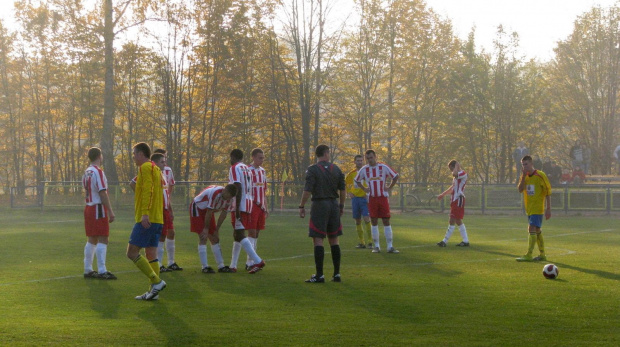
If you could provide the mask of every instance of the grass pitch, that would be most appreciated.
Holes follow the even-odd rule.
[[[526,251],[526,219],[522,216],[467,215],[465,220],[471,243],[469,248],[454,247],[461,237],[456,229],[447,248],[439,248],[434,244],[442,239],[447,225],[447,215],[402,214],[393,216],[394,244],[401,254],[371,254],[369,250],[354,249],[358,239],[349,213],[343,219],[346,234],[341,238],[343,283],[307,284],[303,282],[314,272],[312,242],[307,236],[307,221],[292,215],[272,214],[258,240],[258,252],[266,261],[267,267],[257,274],[201,274],[197,251],[197,236],[189,232],[189,218],[177,211],[177,261],[185,271],[161,274],[169,285],[156,302],[138,302],[133,298],[147,290],[147,280],[124,255],[133,221],[131,211],[117,211],[117,220],[112,225],[107,268],[119,277],[116,281],[87,280],[82,277],[84,236],[81,209],[63,210],[0,210],[0,294],[0,345],[126,345],[309,346],[323,345],[338,346],[510,346],[514,345],[585,346],[616,346],[620,344],[620,228],[615,217],[555,216],[543,225],[549,263],[555,263],[561,271],[558,280],[546,280],[541,274],[543,263],[518,263],[514,259]],[[225,262],[229,264],[233,233],[227,226],[221,236]],[[331,257],[326,247],[325,270],[326,278],[332,275]],[[209,265],[215,264],[209,247]],[[381,227],[382,249],[386,245]],[[244,263],[245,255],[243,251],[239,263]]]

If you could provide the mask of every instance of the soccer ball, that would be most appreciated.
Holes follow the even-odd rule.
[[[548,264],[546,265],[545,265],[542,272],[544,277],[548,279],[553,279],[557,278],[559,274],[559,270],[557,266],[553,264]]]

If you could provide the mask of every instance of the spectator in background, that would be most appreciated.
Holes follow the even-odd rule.
[[[580,140],[576,140],[574,145],[571,147],[570,151],[570,155],[572,162],[573,169],[580,165],[580,168],[583,164],[583,151]]]
[[[571,180],[573,184],[580,184],[585,183],[586,179],[586,177],[585,173],[581,168],[580,166],[576,166],[574,170],[571,177]]]
[[[591,174],[590,170],[591,156],[591,149],[585,144],[582,145],[583,165],[583,170],[586,175],[587,175]]]
[[[614,151],[613,155],[616,160],[616,166],[617,174],[619,174],[620,176],[620,145],[618,145]]]
[[[560,178],[560,183],[563,184],[570,184],[572,181],[572,177],[569,170],[567,169],[562,169],[562,174]]]
[[[551,164],[552,168],[551,172],[553,173],[551,179],[550,177],[550,182],[552,185],[552,187],[555,183],[556,185],[561,183],[560,182],[562,175],[562,168],[554,161],[552,161]]]
[[[537,155],[532,155],[533,159],[532,162],[535,168],[542,169],[543,163],[539,156]],[[544,170],[543,171],[544,173]]]
[[[525,143],[521,140],[518,144],[517,148],[513,151],[513,155],[512,155],[515,166],[517,181],[519,180],[519,176],[521,171],[522,171],[522,167],[521,160],[524,156],[529,155],[529,149],[525,147]]]
[[[542,165],[541,164],[542,171],[546,173],[549,180],[551,183],[554,179],[553,176],[555,175],[554,174],[552,162],[550,158],[548,157],[544,157]]]

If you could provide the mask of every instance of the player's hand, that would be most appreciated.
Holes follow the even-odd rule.
[[[300,218],[305,218],[305,208],[299,208],[299,214]]]
[[[206,242],[208,238],[208,229],[206,228],[204,228],[202,232],[199,234],[199,238],[201,242]]]
[[[148,215],[143,215],[141,221],[141,225],[146,229],[150,228],[151,224]]]
[[[367,188],[364,188],[364,191],[369,194],[371,191],[369,187],[365,187]]]
[[[545,212],[545,216],[546,220],[549,220],[551,217],[551,210],[547,208]]]
[[[112,223],[115,219],[115,215],[114,213],[110,211],[109,214],[109,223]]]
[[[266,219],[269,218],[270,213],[269,212],[266,208],[264,211],[265,213],[265,217]]]
[[[444,196],[440,194],[440,195],[437,196],[438,201],[439,200],[442,200]]]

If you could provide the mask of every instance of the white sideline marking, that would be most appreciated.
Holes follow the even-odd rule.
[[[500,261],[515,260],[510,256],[487,259],[469,260],[443,262],[424,262],[407,264],[407,266],[421,266],[438,265],[487,262],[494,261]],[[38,279],[4,283],[0,283],[0,287],[14,285],[25,284],[49,281],[78,278],[83,278],[82,274],[76,275],[48,278]],[[571,233],[552,235],[546,235],[545,238],[549,238],[569,236],[594,233],[613,232],[617,229],[604,229],[602,230]],[[294,256],[269,259],[264,259],[268,262],[282,261],[309,257],[313,257],[315,254],[304,254]],[[577,251],[559,248],[547,247],[547,249],[551,249],[565,251],[561,254],[554,254],[554,256],[559,256],[572,255],[577,253]],[[493,243],[498,242],[506,242],[523,241],[523,238],[515,238],[513,239],[498,240],[478,242],[477,244]],[[399,247],[399,249],[409,249],[429,247],[438,247],[434,244],[424,244],[422,245]],[[370,265],[362,265],[359,267],[373,267],[394,266],[394,264],[374,264]],[[117,274],[138,273],[138,270],[127,271],[115,272]],[[347,250],[342,252],[355,252],[359,253],[364,252],[359,250]],[[85,281],[101,281],[98,279],[85,279]],[[302,266],[293,266],[296,267],[314,267],[312,266]],[[189,268],[201,268],[199,267],[186,267]],[[325,252],[327,255],[331,252]]]

